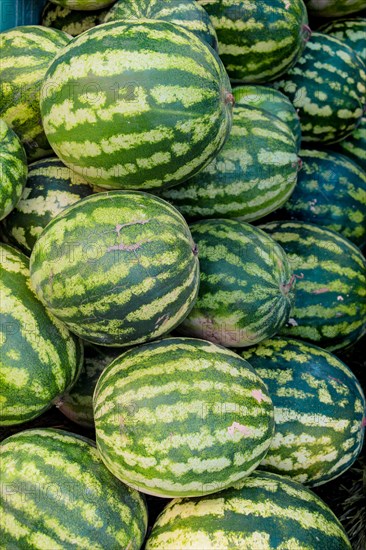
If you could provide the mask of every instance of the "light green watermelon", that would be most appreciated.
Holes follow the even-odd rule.
[[[1,394],[0,399],[0,426],[19,424],[33,419],[52,406],[53,401],[65,392],[76,380],[81,368],[83,357],[82,345],[40,302],[35,296],[30,284],[28,258],[14,248],[0,244],[0,328],[1,354],[0,377]]]
[[[6,217],[16,205],[19,201],[26,183],[27,175],[28,171],[26,155],[23,147],[18,137],[12,129],[4,121],[0,119],[0,173],[1,177],[0,182],[0,220]]]
[[[338,142],[345,138],[352,133],[360,122],[366,100],[366,68],[355,51],[342,41],[322,33],[314,33],[308,42],[303,54],[294,67],[281,79],[274,83],[274,87],[288,96],[298,111],[301,124],[303,142],[320,142],[328,144]]]
[[[366,333],[366,261],[359,249],[347,239],[334,231],[308,223],[297,221],[274,221],[260,227],[284,248],[297,280],[294,306],[287,324],[281,330],[282,335],[307,340],[331,351],[346,347],[356,342]]]
[[[231,133],[223,148],[213,161],[196,175],[185,182],[163,191],[162,196],[179,209],[186,219],[193,220],[208,218],[235,218],[246,221],[253,221],[261,218],[277,209],[287,201],[295,187],[301,162],[297,155],[297,147],[291,127],[267,111],[250,106],[235,105],[233,113],[233,125]]]
[[[277,216],[283,219],[295,219],[313,223],[337,231],[360,247],[366,243],[366,172],[349,158],[338,153],[304,149],[299,152],[303,164],[294,191]]]
[[[43,26],[55,28],[65,32],[72,36],[77,36],[87,30],[104,22],[105,15],[108,13],[108,9],[91,11],[82,11],[72,10],[68,8],[57,5],[51,2],[47,2],[42,13],[42,24]]]
[[[94,185],[109,188],[155,190],[177,184],[192,176],[212,160],[223,146],[231,128],[233,96],[226,72],[216,53],[190,32],[172,23],[144,19],[106,23],[87,31],[72,41],[52,63],[45,77],[41,102],[42,118],[46,134],[57,156],[68,166]],[[70,85],[73,91],[70,98]]]
[[[184,218],[176,209],[161,199],[145,193],[115,191],[96,194],[85,198],[61,212],[46,228],[36,242],[31,255],[31,280],[37,295],[50,311],[80,337],[93,343],[111,346],[127,346],[148,341],[165,335],[182,321],[192,308],[197,296],[199,280],[199,266],[196,247]]]
[[[308,26],[307,12],[303,0],[265,0],[253,2],[242,0],[198,0],[198,2],[208,12],[219,39],[219,53],[232,82],[261,83],[266,83],[285,73],[296,61],[300,57],[311,32]]]
[[[217,494],[191,499],[176,499],[169,503],[158,518],[146,543],[146,550],[236,550],[351,550],[351,545],[339,521],[327,505],[312,492],[300,484],[275,474],[256,471],[248,478],[233,487]]]
[[[29,160],[34,160],[50,155],[52,151],[43,130],[39,105],[41,88],[47,69],[54,58],[69,42],[71,37],[62,31],[39,26],[28,25],[30,26],[20,26],[0,33],[0,49],[1,53],[0,74],[0,117],[14,130],[21,140],[25,148]]]
[[[249,105],[253,107],[267,111],[272,115],[276,115],[279,119],[290,127],[292,131],[299,150],[301,142],[301,127],[299,117],[295,108],[289,99],[283,94],[274,88],[260,85],[241,85],[233,88],[233,93],[235,101],[235,105],[245,107]]]
[[[105,369],[98,381],[93,398],[97,445],[103,461],[112,473],[128,485],[138,488],[142,492],[162,497],[195,496],[217,492],[246,477],[259,463],[266,453],[273,434],[273,407],[265,385],[247,362],[231,351],[203,340],[184,338],[168,338],[131,349],[123,354]]]
[[[50,221],[58,214],[68,206],[93,193],[93,188],[82,178],[67,167],[57,157],[50,157],[32,163],[29,167],[28,178],[21,198],[16,207],[4,221],[4,231],[9,241],[29,255],[37,239]]]
[[[232,220],[218,219],[197,222],[191,226],[192,236],[197,246],[201,271],[198,298],[192,310],[178,329],[182,334],[206,339],[230,347],[246,347],[257,343],[276,334],[288,320],[294,299],[294,279],[291,266],[282,248],[258,228],[245,223]]]
[[[119,0],[110,10],[105,18],[105,22],[124,20],[128,20],[153,19],[165,21],[179,25],[192,32],[203,41],[210,45],[213,49],[218,50],[217,36],[208,14],[195,0]]]
[[[0,526],[2,544],[7,548],[47,550],[98,550],[122,548],[132,550],[140,550],[147,530],[147,510],[143,497],[136,491],[119,482],[104,466],[92,440],[59,429],[31,429],[16,434],[3,441],[0,447],[2,472],[0,515],[2,519]]]
[[[296,481],[312,486],[321,485],[341,475],[354,463],[361,451],[364,437],[366,414],[366,401],[360,384],[350,369],[334,355],[311,344],[286,338],[273,338],[241,353],[242,357],[248,361],[265,383],[275,406],[275,434],[267,454],[261,464],[261,468],[290,477]]]

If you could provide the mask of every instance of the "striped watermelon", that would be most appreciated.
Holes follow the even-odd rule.
[[[120,483],[103,465],[93,442],[86,438],[59,429],[33,429],[18,433],[2,442],[1,451],[2,478],[1,491],[2,495],[0,532],[4,548],[55,550],[89,550],[118,549],[140,550],[147,528],[147,511],[143,497],[136,491]]]
[[[90,11],[105,8],[112,5],[114,2],[114,0],[51,0],[51,2],[55,4],[60,6],[65,7],[71,10]]]
[[[366,72],[365,67],[357,54],[344,42],[333,37],[320,33],[313,33],[302,56],[297,63],[283,78],[274,84],[275,88],[287,95],[299,112],[302,131],[302,138],[304,142],[315,142],[332,143],[340,141],[352,133],[361,119],[366,101]]]
[[[234,549],[247,550],[351,550],[351,545],[338,519],[323,501],[308,489],[297,483],[279,475],[256,471],[249,478],[229,489],[218,494],[192,499],[176,499],[169,503],[158,518],[147,541],[146,550],[192,550],[196,549],[213,550],[230,550]]]
[[[39,102],[41,86],[48,67],[55,56],[70,40],[70,36],[59,30],[30,25],[17,27],[0,33],[0,49],[1,53],[0,74],[0,118],[4,119],[15,131],[21,139],[29,159],[34,160],[46,156],[52,152],[43,130],[41,120]]]
[[[55,404],[60,411],[69,419],[82,426],[90,429],[94,428],[93,399],[93,393],[97,382],[102,372],[121,352],[121,350],[117,351],[109,348],[107,352],[103,351],[107,348],[101,348],[94,346],[85,347],[85,361],[79,378],[71,390],[62,395],[59,400]]]
[[[200,170],[218,153],[225,141],[231,128],[233,98],[229,81],[223,66],[215,52],[184,28],[163,21],[141,20],[106,23],[90,30],[75,38],[54,61],[46,74],[41,101],[41,110],[46,133],[55,152],[65,163],[91,183],[102,187],[155,189],[180,183]],[[70,83],[74,91],[70,100]]]
[[[338,153],[303,149],[299,153],[303,162],[303,167],[299,174],[298,182],[293,193],[278,215],[285,219],[296,219],[326,227],[340,233],[359,246],[366,244],[366,172],[350,159]]]
[[[319,32],[327,34],[345,42],[349,46],[359,55],[364,63],[366,63],[366,18],[354,18],[350,19],[342,19],[329,22],[319,28]]]
[[[79,176],[68,168],[56,157],[49,158],[40,160],[30,165],[27,182],[21,200],[4,222],[5,231],[8,239],[27,254],[31,252],[37,239],[45,227],[54,217],[68,206],[93,193],[93,188]]]
[[[81,343],[69,333],[65,326],[54,318],[36,298],[30,286],[29,275],[28,258],[14,248],[0,244],[0,319],[1,364],[0,377],[2,391],[0,398],[0,426],[19,424],[35,418],[52,405],[52,401],[65,392],[74,382],[79,373],[83,356]]]
[[[320,485],[339,476],[354,463],[362,449],[366,416],[366,401],[361,387],[351,370],[334,355],[313,345],[285,338],[276,338],[263,342],[258,346],[245,351],[241,354],[252,366],[265,383],[275,406],[275,434],[267,454],[261,464],[261,468],[290,477],[296,481],[312,486]]]
[[[248,475],[259,463],[267,451],[273,432],[273,407],[265,386],[249,364],[233,352],[206,341],[186,338],[169,338],[128,350],[105,369],[98,381],[93,399],[97,442],[97,446],[105,464],[116,477],[146,493],[163,497],[194,496],[212,493],[225,488]]]
[[[281,334],[310,341],[332,351],[348,346],[361,338],[366,331],[366,261],[357,247],[339,234],[328,229],[299,221],[279,221],[260,226],[282,246],[287,254],[297,279],[295,301],[291,316],[286,326],[281,329]]]
[[[344,140],[337,145],[340,151],[354,160],[358,164],[366,171],[366,115],[361,119],[360,123],[354,132]]]
[[[301,54],[310,35],[307,13],[303,0],[266,0],[258,2],[250,2],[243,0],[198,0],[199,4],[207,11],[216,30],[219,42],[219,53],[232,81],[242,82],[265,83],[278,77],[286,72],[296,61]]]
[[[31,282],[41,301],[76,334],[93,343],[112,346],[125,346],[144,342],[165,335],[182,321],[192,307],[197,296],[199,280],[199,266],[196,248],[185,220],[176,209],[161,199],[144,193],[116,191],[92,195],[67,208],[49,224],[35,244],[31,257]]]
[[[283,249],[279,246],[261,230],[244,222],[219,219],[198,222],[191,226],[192,236],[198,248],[200,261],[201,277],[198,299],[191,312],[179,328],[182,333],[189,336],[200,337],[230,347],[243,347],[252,345],[277,333],[289,317],[294,295],[292,270]]]
[[[299,150],[301,141],[301,127],[299,117],[296,110],[293,105],[287,97],[279,91],[269,87],[257,85],[243,85],[232,88],[236,106],[241,106],[245,107],[249,105],[267,111],[276,116],[289,126],[293,133]]]
[[[221,151],[212,162],[192,178],[175,187],[167,189],[162,194],[163,198],[173,203],[188,220],[207,218],[236,218],[246,221],[252,221],[262,218],[284,204],[291,194],[297,181],[300,160],[297,155],[297,147],[291,128],[277,117],[266,111],[249,106],[235,106],[233,113],[233,125],[231,135]]]
[[[42,25],[46,27],[50,27],[58,29],[65,32],[74,37],[91,28],[104,22],[105,15],[108,13],[108,9],[91,11],[84,11],[70,10],[69,8],[56,5],[51,2],[47,2],[42,13]]]
[[[306,5],[308,10],[310,14],[315,16],[322,17],[332,18],[339,17],[359,12],[365,8],[365,0],[305,0]]]
[[[1,176],[0,185],[0,220],[6,217],[16,205],[19,201],[26,183],[27,175],[28,171],[26,155],[23,147],[18,137],[12,129],[4,121],[0,119],[0,172]]]
[[[139,20],[144,18],[162,20],[179,25],[192,32],[203,41],[209,44],[213,49],[218,50],[217,36],[208,14],[195,0],[119,0],[110,10],[104,21],[106,22],[135,19]]]

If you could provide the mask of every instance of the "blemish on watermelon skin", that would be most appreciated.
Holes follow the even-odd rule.
[[[136,225],[143,225],[149,222],[151,220],[149,219],[145,219],[143,220],[138,220],[136,221],[123,224],[117,224],[115,228],[116,233],[117,231],[118,236],[120,235],[120,231],[125,227]]]
[[[361,425],[361,429],[365,427],[366,427],[366,418],[365,416],[362,420]]]
[[[261,402],[264,398],[263,394],[261,390],[253,390],[251,393],[251,395],[259,402],[257,403],[261,403]]]
[[[318,289],[312,291],[313,294],[322,294],[330,292],[330,289],[326,287]]]
[[[233,422],[233,424],[232,425],[228,427],[228,432],[230,435],[234,435],[235,431],[235,430],[245,435],[251,435],[252,432],[251,431],[247,426],[242,425],[237,422]]]

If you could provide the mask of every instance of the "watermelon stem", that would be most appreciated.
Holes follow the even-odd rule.
[[[229,92],[225,92],[225,104],[229,104],[230,103],[233,107],[235,104],[235,99],[233,94]]]
[[[308,24],[304,24],[303,23],[302,28],[304,34],[304,38],[305,42],[308,42],[312,34],[312,31]]]
[[[196,256],[198,255],[198,248],[197,244],[194,244],[194,247],[192,249],[193,255]]]
[[[289,293],[293,286],[296,279],[302,279],[304,278],[304,274],[302,273],[298,275],[296,274],[292,274],[292,275],[289,282],[281,285],[282,291],[286,296]]]
[[[52,404],[57,408],[60,408],[64,403],[63,397],[62,395],[58,395],[52,400]]]

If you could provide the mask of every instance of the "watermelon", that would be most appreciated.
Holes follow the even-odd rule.
[[[193,175],[210,162],[222,147],[231,129],[233,95],[226,72],[216,53],[190,32],[181,27],[164,21],[137,20],[106,23],[87,31],[75,39],[54,61],[46,74],[41,101],[41,110],[46,133],[54,150],[63,162],[91,183],[102,187],[149,190],[177,184]],[[70,98],[70,85],[74,90]]]
[[[288,98],[283,94],[274,88],[258,85],[243,85],[232,88],[236,106],[241,106],[245,107],[249,105],[269,112],[276,116],[290,127],[296,140],[298,149],[300,148],[301,140],[301,127],[299,117],[295,108]]]
[[[333,37],[320,33],[313,33],[302,56],[294,67],[280,80],[274,83],[274,87],[287,95],[299,112],[302,131],[302,138],[304,142],[313,142],[332,143],[340,141],[352,133],[361,119],[366,101],[366,73],[365,66],[357,54],[344,42]]]
[[[0,284],[1,352],[0,383],[2,390],[0,400],[0,426],[20,424],[35,418],[52,406],[52,402],[74,383],[80,371],[83,355],[81,342],[69,333],[63,324],[56,320],[52,314],[44,308],[35,296],[30,286],[29,273],[29,259],[15,248],[0,244]]]
[[[55,4],[60,6],[65,7],[71,10],[92,11],[99,9],[105,8],[112,5],[114,2],[114,0],[51,0],[51,2]]]
[[[273,407],[265,385],[248,363],[233,352],[204,340],[185,338],[168,338],[126,351],[104,370],[97,383],[93,399],[97,446],[105,464],[117,478],[145,493],[163,497],[194,496],[216,492],[247,476],[259,463],[266,453],[273,434]]]
[[[358,164],[366,171],[366,115],[361,120],[358,126],[354,132],[344,140],[337,145],[339,151],[343,153],[354,160]]]
[[[58,29],[65,32],[74,37],[91,28],[104,22],[105,15],[108,13],[108,9],[91,11],[84,11],[70,10],[69,8],[56,5],[51,2],[47,2],[42,13],[42,25],[46,27],[50,27]]]
[[[359,12],[365,8],[365,0],[305,0],[306,6],[310,14],[318,17],[331,18],[340,17]]]
[[[343,41],[355,51],[361,58],[364,63],[366,63],[366,18],[354,18],[350,19],[342,19],[329,22],[319,28],[319,32],[327,34]]]
[[[208,44],[214,49],[218,49],[217,35],[207,12],[194,0],[137,0],[120,0],[112,7],[105,18],[105,22],[134,19],[138,20],[146,18],[165,21],[179,25],[192,32],[203,41]]]
[[[260,465],[263,469],[290,477],[296,481],[312,486],[320,485],[339,476],[354,463],[361,451],[364,437],[366,414],[366,401],[360,384],[350,369],[339,359],[329,352],[307,343],[285,338],[273,338],[240,353],[250,363],[266,385],[274,404],[275,412],[275,434],[267,454]]]
[[[94,429],[93,399],[93,395],[96,384],[102,372],[122,351],[118,348],[118,351],[110,348],[102,348],[95,346],[86,346],[85,351],[85,361],[80,375],[76,383],[71,390],[62,395],[55,405],[66,417],[85,428]]]
[[[60,212],[68,206],[93,193],[93,188],[79,176],[67,167],[56,157],[45,158],[30,164],[27,182],[21,198],[16,207],[3,223],[8,240],[28,254],[30,253],[38,237],[49,222]]]
[[[45,229],[35,244],[31,257],[31,276],[32,284],[40,300],[75,333],[84,339],[93,343],[111,346],[125,346],[144,342],[164,335],[177,326],[191,310],[197,295],[199,280],[199,266],[196,248],[185,220],[176,209],[161,199],[141,192],[115,191],[96,194],[85,198],[61,212]]]
[[[56,550],[88,550],[92,548],[96,550],[123,548],[133,550],[140,550],[147,528],[147,511],[143,497],[136,491],[119,482],[103,465],[93,442],[86,438],[59,429],[31,429],[16,434],[3,441],[1,447],[2,481],[1,523],[0,530],[3,544],[5,548]]]
[[[299,152],[303,163],[295,190],[278,215],[285,219],[296,219],[327,227],[340,233],[359,246],[366,244],[366,172],[350,159],[338,153],[304,149]]]
[[[350,550],[352,547],[339,521],[327,505],[311,491],[298,483],[275,474],[256,471],[249,478],[218,494],[196,498],[176,499],[169,503],[158,518],[146,543],[146,550],[192,550],[196,549],[213,550],[301,550]]]
[[[284,248],[297,279],[295,301],[288,323],[281,330],[281,335],[307,340],[331,351],[346,347],[360,339],[366,333],[366,261],[357,247],[348,240],[332,230],[299,221],[274,221],[260,227],[264,230]]]
[[[291,194],[296,184],[300,161],[297,155],[297,145],[290,127],[272,114],[254,107],[234,106],[232,133],[221,151],[213,161],[196,175],[185,182],[163,191],[162,196],[176,206],[188,220],[207,218],[235,218],[246,221],[252,221],[262,218],[284,204]]]
[[[26,155],[23,147],[18,137],[12,129],[4,121],[0,119],[0,172],[1,176],[0,187],[0,220],[6,217],[16,205],[19,201],[26,183],[27,175],[28,171]]]
[[[53,153],[42,128],[39,102],[41,85],[49,65],[58,52],[69,43],[71,37],[64,32],[39,26],[30,25],[17,27],[0,33],[0,48],[1,52],[0,75],[0,117],[11,126],[20,138],[25,148],[28,157],[31,161]]]
[[[265,83],[278,77],[286,72],[296,61],[301,54],[310,35],[307,13],[303,0],[267,0],[259,2],[249,2],[245,0],[198,0],[198,2],[208,13],[218,36],[220,56],[227,70],[231,80],[235,82],[260,83]]]
[[[288,319],[294,298],[294,280],[289,262],[282,248],[261,230],[244,222],[232,220],[217,219],[200,221],[191,226],[192,236],[198,248],[200,262],[201,278],[198,299],[189,315],[179,327],[179,331],[183,334],[206,339],[230,347],[243,347],[255,344],[276,334]]]

